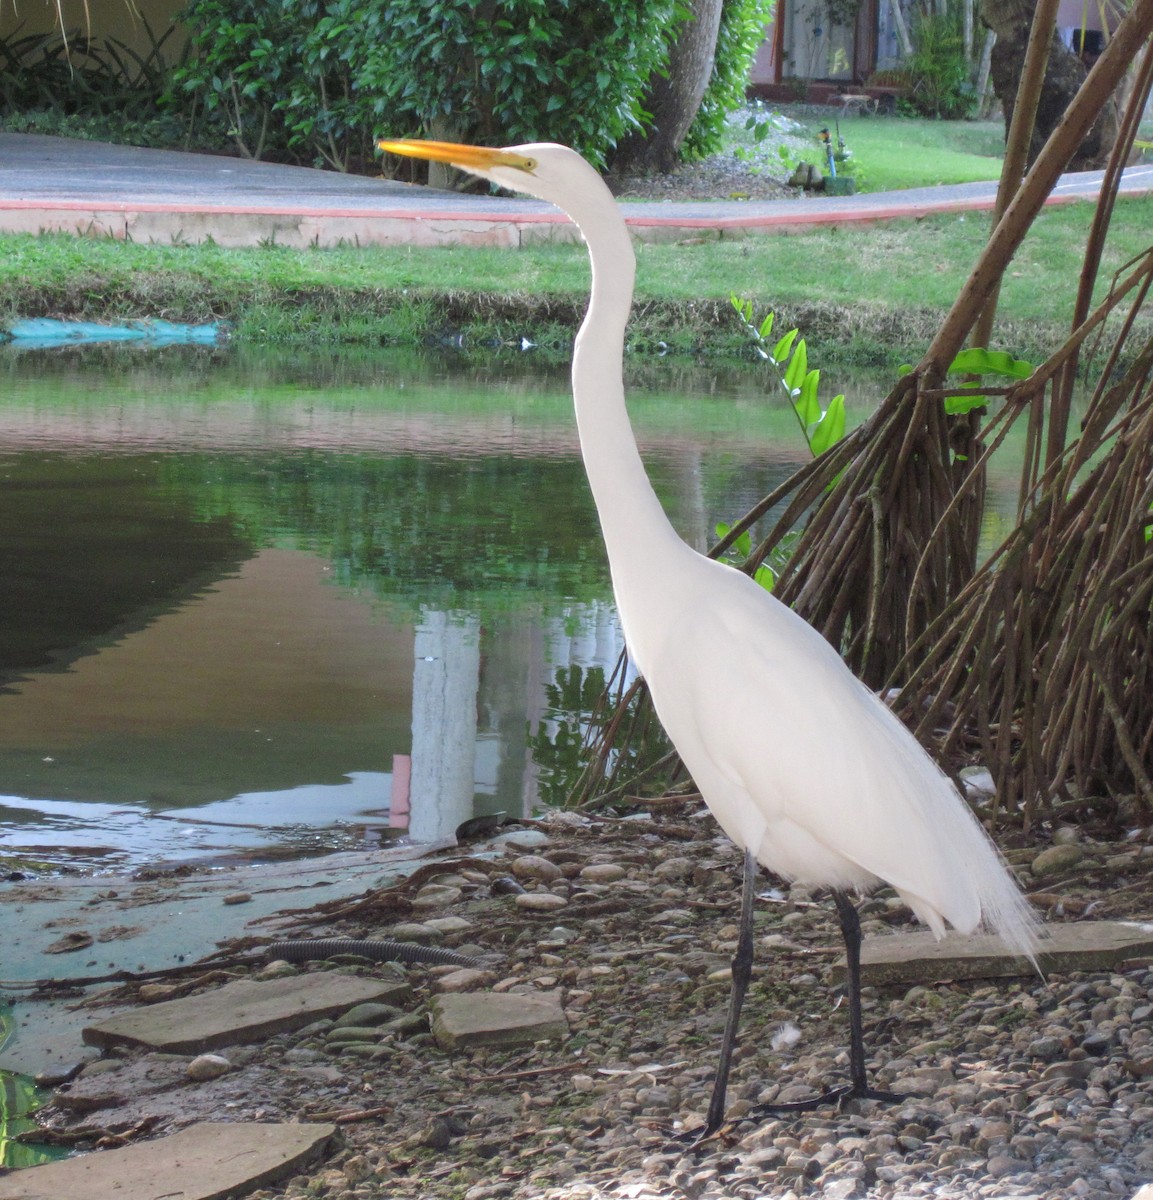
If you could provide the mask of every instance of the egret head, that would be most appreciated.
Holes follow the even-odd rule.
[[[596,177],[596,172],[574,151],[560,144],[544,143],[495,148],[422,140],[378,140],[380,150],[399,155],[446,163],[512,191],[526,193],[561,206],[571,198],[574,185],[588,176]]]

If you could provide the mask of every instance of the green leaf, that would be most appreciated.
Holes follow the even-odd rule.
[[[807,349],[805,340],[801,338],[796,342],[795,349],[786,369],[784,379],[785,385],[791,396],[795,398],[799,392],[807,372]],[[774,357],[780,359],[774,351]]]
[[[1023,360],[1017,360],[1005,351],[992,351],[978,347],[971,347],[960,351],[949,366],[949,373],[961,373],[977,375],[993,375],[1021,380],[1030,377],[1034,368],[1032,364]]]
[[[745,530],[739,535],[727,549],[727,554],[738,560],[744,560],[751,552],[751,531]],[[723,522],[718,522],[715,526],[715,531],[719,540],[723,540],[731,530],[732,526]]]
[[[820,421],[822,416],[819,400],[817,395],[820,375],[818,370],[814,369],[807,372],[800,386],[798,395],[794,400],[794,406],[803,425],[806,429]]]
[[[772,569],[766,565],[760,565],[753,574],[754,581],[770,593],[773,591],[776,577]]]
[[[983,407],[987,404],[987,397],[982,394],[973,393],[960,396],[952,396],[945,399],[944,405],[946,413],[953,415],[962,415]]]
[[[846,425],[845,396],[839,393],[830,403],[813,432],[810,442],[811,451],[816,457],[825,452],[843,438]]]
[[[798,329],[794,328],[787,333],[779,340],[771,353],[771,355],[775,362],[780,363],[787,357],[799,333]]]
[[[767,340],[771,332],[775,317],[775,312],[769,311],[763,320],[758,330],[758,336],[763,340]],[[750,306],[750,318],[751,316],[751,304]]]

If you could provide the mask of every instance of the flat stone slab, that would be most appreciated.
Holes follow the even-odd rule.
[[[476,993],[450,993],[436,996],[432,1003],[432,1031],[438,1043],[445,1049],[464,1048],[477,1046],[530,1044],[539,1041],[568,1037],[569,1029],[558,990],[533,994],[480,992]]]
[[[0,1200],[223,1200],[284,1177],[323,1152],[337,1128],[330,1124],[268,1124],[203,1122],[166,1137],[29,1168],[0,1177]]]
[[[1008,951],[998,937],[990,935],[963,936],[951,934],[939,942],[928,931],[903,935],[889,935],[867,938],[862,947],[862,981],[872,985],[922,983],[1033,974],[1029,962]],[[1153,924],[1112,921],[1091,921],[1045,925],[1038,962],[1044,972],[1105,971],[1127,960],[1153,958]],[[843,977],[844,963],[838,965],[837,974]]]
[[[117,1046],[144,1047],[175,1054],[196,1054],[230,1045],[249,1043],[304,1027],[314,1021],[338,1015],[357,1004],[369,1002],[401,1004],[412,995],[408,984],[398,980],[374,980],[328,971],[264,981],[239,980],[209,992],[132,1009],[82,1029],[83,1042],[105,1049]]]

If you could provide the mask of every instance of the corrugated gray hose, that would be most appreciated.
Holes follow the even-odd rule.
[[[291,962],[301,962],[328,958],[340,955],[355,955],[378,962],[425,963],[433,965],[454,965],[464,967],[476,967],[481,965],[477,959],[452,950],[393,940],[368,940],[345,938],[322,938],[316,939],[289,940],[273,943],[264,948],[264,952],[270,959],[281,959]]]

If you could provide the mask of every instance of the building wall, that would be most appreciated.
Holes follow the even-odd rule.
[[[144,57],[153,49],[153,39],[161,37],[174,24],[177,13],[183,8],[184,0],[60,0],[59,14],[54,0],[0,0],[0,38],[7,40],[31,34],[52,33],[60,28],[62,14],[64,27],[71,36],[78,33],[99,42],[111,38],[123,43]],[[185,39],[174,35],[165,43],[164,54],[169,61],[177,55]]]

